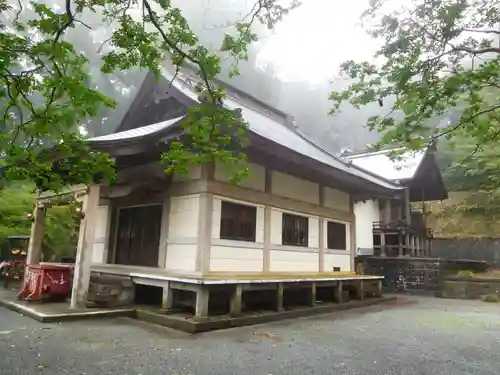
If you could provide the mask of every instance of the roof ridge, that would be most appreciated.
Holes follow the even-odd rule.
[[[346,164],[350,164],[348,160],[345,159],[339,155],[333,153],[317,143],[316,141],[312,139],[303,132],[298,128],[297,128],[292,129],[292,130],[305,140],[319,149],[324,152],[328,154],[338,160]]]
[[[292,116],[278,108],[275,107],[268,104],[254,96],[216,77],[213,81],[218,85],[220,85],[227,89],[227,94],[229,98],[269,118],[275,120],[277,116],[286,123]],[[199,81],[200,79],[193,71],[194,67],[187,63],[183,65],[183,69],[179,71],[176,78],[185,79],[190,86],[193,86],[191,81]],[[163,67],[168,71],[169,71],[169,68]]]
[[[346,155],[346,157],[350,160],[359,158],[363,157],[381,155],[386,155],[390,153],[390,152],[402,150],[404,154],[405,153],[410,154],[415,154],[421,152],[427,153],[429,151],[429,147],[426,147],[422,149],[418,150],[414,150],[408,149],[402,146],[398,146],[396,147],[388,148],[371,152],[369,151],[354,153]]]

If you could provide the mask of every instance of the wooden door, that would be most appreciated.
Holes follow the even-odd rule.
[[[120,208],[118,216],[118,229],[116,245],[116,264],[158,267],[158,259],[162,209],[162,205],[151,205],[149,206],[144,206],[125,208]]]

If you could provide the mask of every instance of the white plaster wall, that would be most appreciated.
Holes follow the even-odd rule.
[[[309,217],[308,220],[308,247],[311,248],[319,248],[319,218],[315,217]]]
[[[197,238],[198,230],[198,220],[199,212],[200,194],[195,194],[193,195],[189,195],[177,197],[171,197],[170,202],[170,207],[167,242],[179,242],[177,241],[185,242],[186,239],[194,240]]]
[[[350,195],[347,193],[341,191],[326,187],[324,187],[324,206],[329,208],[336,209],[341,211],[350,212]]]
[[[191,244],[168,243],[167,248],[167,254],[165,268],[169,270],[176,271],[196,271],[196,262],[197,244]]]
[[[351,258],[350,251],[344,255],[340,254],[324,254],[324,272],[333,272],[334,267],[340,267],[342,272],[351,272]]]
[[[336,220],[332,220],[325,218],[324,223],[324,228],[323,232],[325,248],[328,248],[328,222],[330,221],[345,224],[346,232],[346,249],[329,249],[332,250],[336,250],[345,251],[350,253],[351,249],[352,249],[350,228],[351,230],[351,224],[349,223]]]
[[[243,179],[239,184],[239,186],[249,188],[256,190],[265,191],[265,167],[252,163],[248,163],[249,173],[248,177]],[[219,181],[228,183],[229,179],[229,175],[226,170],[224,166],[219,163],[215,165],[214,179]]]
[[[272,185],[271,189],[272,193],[284,197],[307,202],[315,204],[319,204],[319,185],[315,183],[306,180],[300,179],[290,175],[274,171],[272,173]]]
[[[271,234],[270,239],[271,245],[281,245],[282,243],[282,211],[278,210],[279,209],[272,208],[271,211]]]
[[[318,272],[319,266],[319,256],[318,252],[308,251],[301,252],[297,251],[271,250],[270,257],[270,272]]]
[[[102,206],[98,206],[96,214],[95,230],[93,248],[92,259],[92,263],[106,264],[107,260],[107,256],[109,239],[110,213],[110,208],[107,204]]]
[[[369,200],[364,202],[357,202],[354,206],[354,212],[356,220],[356,241],[355,248],[368,249],[372,249],[372,255],[373,253],[373,222],[380,221],[379,204],[377,200]],[[369,253],[363,253],[369,256]]]
[[[213,206],[212,227],[212,239],[220,239],[221,206],[222,201],[227,201],[249,206],[253,206],[257,208],[256,217],[256,243],[264,243],[264,224],[265,206],[247,202],[218,196],[214,196]],[[248,243],[247,241],[243,241],[241,242]],[[239,242],[237,241],[230,241],[233,242]]]
[[[210,271],[219,272],[262,272],[263,268],[263,248],[240,247],[232,246],[222,246],[218,245],[211,247],[210,262]]]
[[[170,198],[170,208],[168,222],[168,231],[166,241],[166,257],[165,268],[169,270],[182,271],[196,271],[196,262],[198,229],[200,197],[198,194]]]
[[[174,174],[173,178],[172,179],[173,182],[180,182],[199,179],[201,178],[201,167],[199,166],[194,166],[190,167],[188,172],[187,175],[179,174]]]

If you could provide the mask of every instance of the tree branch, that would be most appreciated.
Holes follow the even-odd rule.
[[[494,47],[490,47],[476,50],[476,49],[469,48],[465,47],[454,47],[453,46],[452,51],[457,52],[465,52],[474,55],[480,55],[482,54],[495,52],[500,54],[500,48]]]
[[[71,0],[66,0],[65,11],[68,18],[68,19],[57,32],[54,39],[52,44],[55,45],[59,40],[59,39],[66,30],[73,24],[74,20],[74,16],[71,9]]]
[[[200,70],[203,79],[209,93],[214,101],[216,100],[216,96],[212,89],[209,79],[208,75],[205,70],[201,62],[181,49],[177,44],[170,40],[162,28],[159,22],[148,1],[144,0],[144,5],[147,11],[152,23],[162,37],[163,41],[173,50],[184,58],[190,61],[198,66]]]
[[[463,31],[471,32],[484,33],[489,34],[493,34],[500,35],[500,30],[496,30],[490,29],[486,30],[476,29],[464,28]]]
[[[466,124],[470,121],[482,115],[493,112],[500,109],[500,104],[493,106],[486,109],[478,112],[471,116],[465,119],[462,119],[456,126],[452,127],[447,130],[436,135],[432,137],[429,143],[431,143],[441,137],[445,136],[454,132],[459,128]]]
[[[482,146],[488,142],[488,141],[495,140],[499,135],[500,137],[500,130],[498,130],[492,134],[489,138],[488,140],[484,140],[481,142],[477,143],[473,151],[456,165],[453,167],[459,167],[463,166],[464,163],[468,161],[480,151],[483,151]]]

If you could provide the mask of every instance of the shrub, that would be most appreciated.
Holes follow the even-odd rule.
[[[460,270],[457,274],[458,277],[471,277],[475,276],[474,272],[469,270]]]
[[[500,298],[498,295],[494,294],[487,294],[489,295],[485,295],[481,296],[481,300],[484,302],[491,303],[498,303],[500,302]]]

